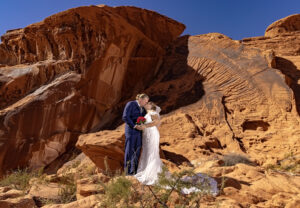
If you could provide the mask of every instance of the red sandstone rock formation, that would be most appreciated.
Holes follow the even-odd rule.
[[[21,166],[39,167],[50,163],[75,144],[91,159],[86,162],[83,158],[78,167],[71,168],[66,163],[57,173],[58,178],[63,173],[82,173],[88,163],[98,167],[100,172],[104,167],[104,158],[106,158],[110,169],[115,170],[122,168],[124,140],[124,126],[115,127],[122,123],[120,117],[125,103],[141,90],[145,90],[150,96],[163,110],[162,122],[160,127],[161,143],[165,163],[171,171],[193,165],[200,172],[208,173],[221,184],[222,176],[226,178],[223,194],[214,199],[220,202],[222,207],[272,207],[285,206],[291,208],[299,205],[299,176],[285,171],[270,171],[265,166],[279,164],[285,159],[287,154],[298,156],[300,151],[299,138],[300,87],[298,83],[300,62],[299,55],[299,15],[290,16],[274,23],[267,28],[265,36],[244,39],[239,42],[219,33],[214,33],[176,38],[185,29],[183,25],[157,13],[132,7],[119,7],[94,6],[72,9],[46,18],[43,22],[31,25],[23,29],[10,31],[2,37],[0,48],[0,139],[0,166],[2,175],[6,170]],[[94,183],[87,177],[77,182],[78,201],[63,205],[49,205],[45,207],[88,207],[98,204]],[[222,167],[222,156],[233,152],[245,155],[252,161],[252,165],[238,164],[227,167]],[[105,126],[112,130],[97,131]],[[72,163],[80,160],[76,158]]]
[[[237,41],[218,33],[182,37],[173,42],[169,49],[156,79],[146,91],[150,96],[163,110],[162,123],[160,127],[161,141],[161,146],[167,160],[179,167],[191,166],[198,167],[198,171],[211,173],[220,181],[221,174],[227,178],[224,191],[227,197],[221,197],[223,207],[249,206],[254,203],[260,206],[271,207],[281,203],[291,208],[298,203],[297,198],[299,190],[299,177],[278,172],[269,172],[263,167],[276,164],[284,159],[289,152],[299,156],[300,147],[299,142],[300,130],[299,132],[298,94],[292,84],[296,85],[298,72],[296,68],[291,69],[289,63],[283,61],[281,55],[288,56],[294,66],[298,64],[297,50],[294,46],[298,43],[299,36],[297,31],[289,34],[279,35],[273,38],[266,37],[248,38],[241,41]],[[119,150],[123,145],[123,125],[115,130],[82,135],[77,143],[77,147],[83,150],[87,155],[95,160],[107,156],[114,170],[117,163],[122,164],[122,154]],[[258,166],[254,167],[241,164],[233,167],[221,168],[219,164],[210,165],[210,161],[222,158],[219,156],[233,152],[246,155]],[[98,161],[99,167],[103,169],[103,165]],[[104,148],[113,146],[116,148]],[[169,163],[165,163],[172,169]]]
[[[151,87],[146,90],[152,99],[162,106],[164,112],[180,106],[182,102],[189,105],[168,114],[164,117],[160,128],[161,136],[161,143],[167,157],[176,163],[178,158],[171,155],[181,155],[183,161],[190,162],[199,158],[210,156],[220,153],[232,152],[247,153],[258,163],[263,164],[284,157],[286,151],[299,152],[298,140],[299,136],[298,126],[299,118],[296,108],[293,92],[285,82],[284,76],[277,70],[270,67],[263,51],[247,47],[238,41],[234,41],[222,34],[207,34],[198,36],[184,37],[180,38],[174,45],[161,68],[161,74]],[[116,164],[121,164],[123,156],[119,149],[124,145],[119,142],[124,140],[122,131],[118,130],[84,135],[76,145],[92,158],[103,161],[105,155],[111,161],[112,167],[116,170]],[[277,148],[268,154],[261,154],[271,148],[277,143]],[[288,140],[279,142],[283,136],[288,136]],[[103,167],[99,161],[99,167]],[[97,153],[92,149],[97,149]]]
[[[98,129],[113,117],[117,116],[110,112],[111,106],[131,96],[135,92],[147,87],[156,75],[161,64],[165,46],[177,37],[186,28],[182,24],[154,12],[132,7],[124,7],[116,8],[91,6],[72,9],[53,15],[38,23],[30,25],[22,29],[9,31],[2,37],[0,47],[0,73],[0,96],[0,135],[1,139],[0,150],[0,175],[7,170],[21,166],[40,167],[48,164],[76,143],[78,135]],[[133,13],[141,18],[147,24],[143,25],[131,19]],[[158,25],[162,26],[153,30],[153,25]]]
[[[296,15],[291,15],[282,19],[279,20],[273,23],[266,29],[265,36],[272,37],[285,34],[286,33],[295,32],[300,30],[300,15],[298,14],[294,14]]]

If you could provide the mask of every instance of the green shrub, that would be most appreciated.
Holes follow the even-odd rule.
[[[82,161],[78,160],[74,162],[73,162],[71,166],[71,168],[76,168],[82,163],[80,162]]]
[[[104,188],[105,192],[101,200],[101,207],[133,207],[131,208],[138,207],[148,208],[157,207],[164,207],[166,208],[171,206],[180,207],[200,207],[201,199],[206,196],[211,196],[209,181],[205,179],[203,183],[195,183],[191,181],[180,180],[185,176],[194,176],[194,169],[184,170],[179,172],[171,173],[167,172],[167,168],[163,166],[163,171],[158,176],[158,182],[153,186],[144,185],[139,183],[134,183],[128,178],[124,174],[120,176],[114,176],[108,184],[101,183]],[[184,194],[180,191],[184,188],[190,188],[193,187],[199,189],[199,192],[195,192],[188,194]]]
[[[41,177],[43,172],[43,168],[39,169],[35,171],[31,171],[27,168],[24,169],[18,169],[3,177],[1,181],[0,182],[0,186],[9,186],[15,189],[20,190],[26,191],[29,187],[29,180],[35,177]]]
[[[300,174],[300,157],[298,156],[294,156],[293,153],[288,153],[290,154],[286,154],[284,158],[276,163],[277,164],[269,164],[266,168],[269,170],[274,170],[288,172],[294,174]]]
[[[76,201],[76,190],[77,190],[75,182],[74,181],[71,183],[63,185],[59,192],[59,199],[56,201],[59,203],[65,204],[68,203],[75,201]]]
[[[132,187],[131,189],[132,184],[130,180],[123,176],[118,176],[120,177],[113,178],[112,180],[108,185],[104,186],[105,194],[105,199],[104,197],[103,205],[106,207],[116,207],[116,205],[120,203],[126,206],[127,207],[129,207],[130,201],[129,203],[130,198],[132,195]]]
[[[64,175],[58,179],[57,183],[58,183],[60,188],[58,194],[58,198],[56,199],[48,199],[42,198],[38,199],[40,202],[42,206],[49,204],[66,204],[71,202],[76,201],[76,193],[77,189],[76,184],[74,179],[74,175],[70,174],[66,175]]]
[[[224,166],[233,166],[239,163],[242,163],[250,165],[254,165],[255,164],[251,161],[245,156],[233,153],[229,153],[231,154],[224,155],[222,159],[224,162]]]
[[[210,193],[211,189],[208,176],[202,183],[190,181],[185,181],[181,179],[186,176],[191,177],[195,176],[194,168],[183,170],[179,172],[172,173],[170,174],[165,166],[163,166],[163,171],[158,175],[159,179],[157,184],[154,187],[152,192],[158,202],[164,207],[168,207],[168,204],[176,204],[176,207],[200,207],[201,199],[205,196],[210,196],[213,194]],[[199,190],[198,192],[193,192],[189,194],[183,194],[182,191],[185,188],[189,189],[193,187]],[[174,192],[177,197],[176,201],[172,201],[172,197],[171,197]],[[148,188],[151,189],[151,187]]]

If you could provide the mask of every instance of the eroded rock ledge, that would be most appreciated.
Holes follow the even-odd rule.
[[[136,92],[148,86],[157,74],[167,45],[184,31],[184,25],[152,11],[131,7],[106,7],[89,6],[71,9],[51,16],[41,22],[30,25],[22,29],[9,31],[1,37],[0,52],[0,108],[0,135],[1,139],[0,150],[0,175],[10,169],[23,166],[40,167],[48,164],[75,144],[78,135],[86,132],[98,130],[107,122],[118,116],[109,110],[115,104],[126,99]],[[140,23],[130,18],[139,17]],[[153,24],[159,26],[153,28]]]

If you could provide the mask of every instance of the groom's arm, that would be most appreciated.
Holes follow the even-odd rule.
[[[132,104],[129,102],[128,102],[125,107],[124,112],[123,110],[122,120],[126,123],[132,128],[135,128],[136,126],[133,121],[130,117],[130,114],[132,110]]]

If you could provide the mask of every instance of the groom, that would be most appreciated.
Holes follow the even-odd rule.
[[[148,103],[149,99],[148,95],[144,94],[138,94],[135,101],[131,101],[126,104],[123,114],[122,119],[126,124],[125,127],[125,151],[124,164],[124,168],[126,172],[126,175],[133,175],[137,173],[138,162],[142,146],[142,131],[145,127],[136,124],[138,117],[146,115],[146,111],[143,107]]]

